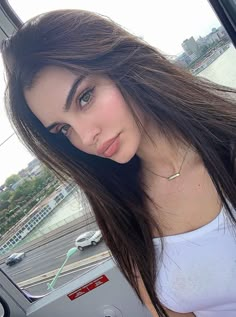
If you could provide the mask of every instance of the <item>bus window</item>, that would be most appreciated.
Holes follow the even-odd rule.
[[[0,233],[1,237],[0,260],[0,267],[21,287],[34,294],[44,294],[48,291],[47,286],[50,282],[63,262],[69,249],[75,246],[75,241],[83,234],[90,231],[95,233],[98,229],[91,208],[82,191],[74,183],[63,184],[44,166],[23,147],[9,123],[3,105],[3,92],[5,85],[3,75],[2,59],[0,62],[0,113],[0,153],[1,161],[0,184]],[[84,9],[100,13],[109,17],[130,31],[160,50],[167,58],[185,68],[197,76],[201,76],[220,84],[236,88],[236,67],[235,69],[236,52],[225,29],[220,23],[208,2],[204,0],[161,1],[155,0],[148,0],[144,2],[96,0],[92,1],[46,1],[10,0],[9,3],[23,22],[38,14],[55,9],[74,8]],[[56,286],[60,285],[81,274],[100,261],[109,256],[109,251],[101,238],[97,236],[90,247],[82,248],[69,259],[64,271]],[[10,262],[9,257],[16,254],[25,254]]]

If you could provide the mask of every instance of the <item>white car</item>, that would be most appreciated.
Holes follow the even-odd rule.
[[[92,245],[94,245],[94,246],[98,244],[102,238],[102,235],[100,230],[95,230],[97,231],[89,231],[82,234],[75,240],[75,245],[78,249],[82,251],[84,248],[85,247]]]

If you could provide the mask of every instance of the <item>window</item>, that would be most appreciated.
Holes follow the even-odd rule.
[[[236,52],[215,14],[206,0],[155,1],[125,1],[125,12],[134,12],[135,4],[135,14],[125,14],[120,1],[90,1],[80,0],[54,1],[42,0],[37,2],[25,0],[8,0],[23,22],[37,14],[51,10],[66,8],[77,8],[94,11],[106,15],[146,41],[156,47],[170,59],[190,69],[196,76],[202,76],[227,86],[236,87],[236,67],[235,69]],[[6,255],[19,250],[24,250],[27,254],[27,261],[23,260],[21,266],[15,268],[16,275],[12,275],[13,280],[17,277],[17,282],[23,282],[28,279],[59,268],[59,258],[63,264],[63,257],[69,249],[75,246],[75,240],[85,231],[85,227],[88,223],[88,231],[97,229],[89,204],[82,192],[77,195],[74,184],[66,184],[61,194],[62,186],[48,171],[44,170],[47,182],[37,193],[31,192],[21,207],[24,212],[21,218],[26,217],[21,224],[17,221],[7,218],[8,222],[12,221],[7,230],[8,237],[1,243],[0,255],[9,249]],[[1,167],[0,184],[0,190],[7,177],[16,174],[29,182],[32,178],[30,171],[41,164],[20,144],[6,117],[3,102],[4,81],[2,62],[0,58],[0,144],[5,143],[0,146]],[[86,257],[103,252],[108,249],[102,241],[100,247],[86,250],[73,256],[69,261],[77,262]],[[47,292],[46,281],[44,286],[34,285],[28,289],[32,294]],[[39,197],[43,198],[38,213],[32,216],[32,211],[35,207],[33,200]],[[29,263],[37,255],[37,271],[35,266]],[[90,238],[93,234],[89,234],[83,238],[79,238],[78,243]],[[17,200],[10,210],[14,210],[19,206]],[[4,219],[4,227],[0,221],[0,228],[4,229],[8,223]],[[29,231],[24,238],[22,233],[25,229]],[[16,231],[13,227],[17,222],[19,226]],[[53,236],[57,237],[58,244],[53,240]],[[8,270],[10,278],[13,271]],[[78,273],[71,273],[71,277]],[[68,281],[64,277],[62,281]],[[3,264],[2,268],[7,269]],[[55,246],[60,244],[60,248]]]
[[[78,240],[77,241],[77,242],[81,242],[86,241],[86,238],[82,238]]]

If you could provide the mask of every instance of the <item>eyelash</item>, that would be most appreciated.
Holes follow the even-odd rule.
[[[80,94],[76,100],[76,105],[79,102],[81,109],[85,108],[91,101],[93,97],[93,93],[95,89],[95,86],[91,88],[89,88],[86,90],[81,94]],[[91,93],[90,100],[85,104],[87,105],[81,106],[81,101],[87,94]],[[67,133],[63,133],[62,130],[63,128],[68,127],[69,130],[70,126],[67,124],[64,125],[59,128],[57,133],[59,133],[65,136],[67,136]]]
[[[67,136],[67,133],[63,133],[62,130],[63,129],[66,127],[68,127],[69,130],[70,126],[67,124],[64,125],[59,128],[57,133],[59,133],[63,135],[63,136]]]
[[[80,105],[81,109],[86,108],[93,98],[93,93],[95,89],[95,86],[91,88],[89,88],[86,90],[81,94],[80,94],[76,100],[76,104],[80,103],[79,104],[79,107]],[[90,95],[91,93],[90,98],[88,102],[86,102],[86,105],[82,106],[81,104],[81,100],[84,100],[82,99],[90,93]]]

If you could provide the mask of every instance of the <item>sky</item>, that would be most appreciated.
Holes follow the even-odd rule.
[[[102,14],[108,16],[132,33],[142,37],[149,43],[157,48],[162,52],[169,55],[175,55],[182,52],[181,43],[187,38],[192,36],[196,39],[200,36],[204,36],[210,32],[213,27],[219,27],[220,23],[207,0],[156,0],[136,1],[118,0],[120,1],[102,0],[59,0],[42,0],[38,1],[20,0],[9,0],[9,2],[18,14],[23,22],[38,14],[48,11],[58,9],[82,9],[97,12]],[[26,167],[33,157],[23,146],[18,140],[17,136],[15,135],[0,147],[0,185],[4,183],[5,179],[12,174],[17,172]],[[13,131],[6,117],[3,98],[5,87],[2,62],[0,57],[0,145]]]

